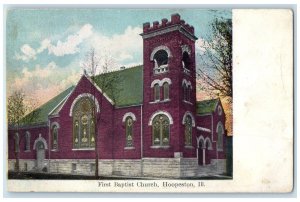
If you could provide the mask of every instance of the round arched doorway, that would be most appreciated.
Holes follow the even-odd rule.
[[[35,140],[33,149],[36,150],[36,169],[39,170],[43,170],[43,169],[45,166],[45,150],[48,149],[48,148],[46,140],[42,137],[41,138],[41,134],[39,134],[39,137]]]
[[[43,169],[44,165],[45,155],[45,146],[43,142],[42,141],[38,141],[36,145],[36,157],[37,169],[39,170]]]

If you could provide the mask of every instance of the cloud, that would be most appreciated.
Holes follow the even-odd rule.
[[[59,67],[55,62],[51,62],[43,67],[37,64],[31,71],[29,67],[24,67],[22,71],[20,76],[16,77],[9,85],[10,88],[16,90],[23,90],[28,97],[33,98],[37,101],[38,105],[42,104],[49,100],[70,86],[76,84],[80,77],[80,74],[78,70],[77,71],[73,69],[73,65],[63,68]]]
[[[74,35],[70,35],[68,36],[66,41],[65,42],[61,42],[60,39],[55,46],[51,44],[48,45],[48,51],[49,54],[53,54],[57,56],[62,56],[70,54],[74,54],[80,52],[80,50],[78,46],[82,43],[84,39],[86,39],[92,35],[92,25],[88,24],[86,24],[75,34]]]
[[[73,54],[80,52],[79,45],[86,39],[90,37],[93,33],[92,29],[92,25],[88,24],[83,25],[81,29],[74,34],[68,36],[66,40],[66,41],[63,42],[60,40],[57,41],[56,45],[52,44],[50,39],[46,38],[40,43],[40,47],[36,49],[32,48],[29,44],[24,44],[20,49],[22,54],[16,53],[15,55],[15,59],[20,60],[24,60],[22,61],[29,62],[30,60],[34,60],[36,59],[36,55],[41,53],[45,50],[48,49],[48,54],[52,54],[56,56],[61,56]]]
[[[111,57],[115,62],[114,67],[110,67],[110,70],[114,70],[119,68],[121,66],[128,66],[133,63],[138,64],[142,64],[143,46],[142,48],[143,43],[142,38],[139,34],[142,33],[142,29],[140,27],[136,27],[128,26],[123,33],[110,36],[106,36],[101,33],[95,33],[92,37],[88,39],[87,47],[93,47],[97,53],[100,58]]]
[[[19,76],[17,76],[7,85],[13,90],[22,89],[25,93],[25,94],[37,100],[38,104],[43,104],[68,87],[77,83],[80,78],[80,63],[87,51],[92,47],[99,53],[98,57],[101,58],[102,62],[109,56],[114,60],[113,65],[109,67],[108,71],[117,70],[122,66],[130,67],[142,63],[143,49],[143,43],[142,38],[139,34],[142,32],[142,28],[129,26],[121,33],[108,36],[100,32],[93,32],[93,27],[89,23],[80,28],[77,32],[66,37],[65,40],[58,40],[56,44],[48,38],[42,40],[36,49],[32,48],[29,44],[25,44],[20,48],[20,52],[15,55],[16,59],[22,60],[27,62],[31,60],[36,60],[39,54],[46,51],[50,54],[57,56],[63,56],[81,52],[78,56],[74,57],[72,63],[65,67],[60,67],[53,61],[44,66],[40,65],[36,65],[32,66],[30,62],[24,66]]]
[[[203,55],[206,51],[207,46],[207,42],[202,38],[200,38],[196,41],[195,45],[196,51],[197,52],[201,55]]]
[[[36,54],[37,54],[35,50],[28,44],[24,44],[20,49],[22,53],[22,54],[15,53],[17,54],[15,54],[15,58],[18,60],[22,60],[26,62],[27,62],[31,60],[35,60],[36,58]]]
[[[84,24],[78,31],[73,34],[67,36],[65,40],[58,40],[55,45],[49,38],[47,38],[40,42],[40,46],[36,49],[32,48],[29,44],[24,44],[20,49],[22,54],[16,53],[15,55],[15,59],[20,60],[27,62],[31,60],[36,60],[37,55],[47,50],[49,55],[54,55],[60,57],[67,55],[75,54],[89,49],[94,47],[97,53],[99,53],[99,57],[104,58],[108,55],[113,58],[115,62],[115,66],[113,69],[119,68],[121,66],[133,63],[142,63],[142,38],[139,34],[143,31],[140,27],[135,27],[129,26],[125,29],[123,33],[119,34],[115,34],[111,36],[107,36],[102,33],[98,32],[93,32],[93,26],[90,24]]]
[[[37,53],[41,53],[42,52],[46,49],[51,46],[51,41],[49,39],[45,39],[41,42],[41,46],[37,49]]]

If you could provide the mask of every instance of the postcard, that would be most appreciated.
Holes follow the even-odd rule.
[[[293,11],[286,9],[214,9],[188,8],[184,9],[74,8],[26,8],[7,6],[5,10],[6,74],[7,143],[5,164],[7,171],[6,185],[9,192],[166,192],[197,193],[260,192],[287,193],[293,190],[293,40]]]

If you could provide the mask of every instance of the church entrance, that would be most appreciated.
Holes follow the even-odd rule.
[[[197,149],[198,165],[207,165],[211,163],[210,161],[212,153],[213,148],[212,147],[212,143],[209,137],[203,138],[205,137],[201,136],[197,138]]]
[[[204,141],[205,143],[203,136],[201,136],[197,138],[197,151],[198,161],[198,165],[205,165],[205,146]]]
[[[35,141],[33,147],[34,150],[36,150],[36,169],[38,170],[42,170],[44,168],[45,152],[48,148],[46,140],[43,138],[41,134],[39,134],[39,136]]]
[[[37,165],[37,169],[40,170],[42,169],[44,165],[45,153],[45,146],[43,142],[42,141],[38,141],[36,145],[36,150],[37,154],[36,158],[38,159],[36,159]]]
[[[205,149],[201,148],[203,147],[198,147],[198,165],[203,165],[203,163],[205,156]]]

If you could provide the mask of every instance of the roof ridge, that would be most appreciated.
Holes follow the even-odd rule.
[[[210,101],[219,100],[219,98],[211,98],[213,99],[200,100],[196,101],[197,103],[201,102]]]
[[[112,73],[125,71],[128,70],[135,68],[137,68],[143,66],[143,64],[138,65],[129,67],[128,67],[124,69],[118,69],[103,73],[100,73],[94,76],[95,77],[104,75]]]
[[[70,89],[71,88],[76,86],[73,85],[60,92],[49,100],[37,108],[35,110],[40,108],[47,104],[53,100],[58,96]]]

